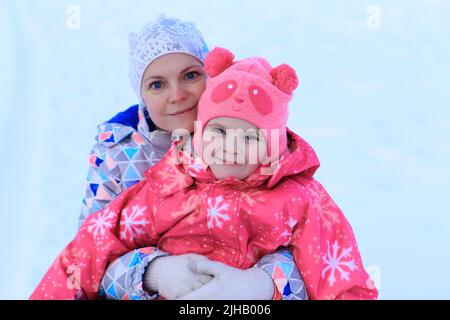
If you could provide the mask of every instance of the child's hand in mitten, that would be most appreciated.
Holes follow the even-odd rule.
[[[208,258],[204,256],[195,254],[184,254],[182,255],[158,257],[149,264],[144,275],[144,283],[147,289],[158,293],[166,299],[176,299],[193,291],[201,287],[207,283],[212,279],[212,275],[197,273],[193,272],[188,266],[190,263],[194,263],[198,261],[208,261]]]
[[[214,276],[213,280],[202,287],[190,293],[179,298],[179,300],[268,300],[272,299],[274,288],[274,284],[272,279],[269,274],[265,271],[256,267],[251,268],[244,270],[226,265],[222,263],[208,260],[194,261],[190,266],[193,272],[201,274],[208,274]]]

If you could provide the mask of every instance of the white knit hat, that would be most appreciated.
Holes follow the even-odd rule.
[[[130,78],[131,84],[142,104],[142,98],[140,92],[142,78],[145,70],[150,63],[156,59],[166,54],[173,53],[183,53],[188,54],[196,58],[203,63],[204,59],[209,51],[207,46],[201,34],[196,28],[195,24],[188,22],[184,22],[175,18],[168,18],[161,14],[157,20],[144,26],[140,32],[129,34],[129,40],[130,51],[129,55],[130,73]]]

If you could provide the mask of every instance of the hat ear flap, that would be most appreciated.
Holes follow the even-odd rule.
[[[286,64],[282,64],[272,69],[270,73],[273,79],[275,86],[280,90],[287,94],[291,94],[299,85],[299,81],[296,73],[293,68]]]
[[[218,75],[232,65],[235,57],[229,50],[218,47],[212,49],[206,57],[204,61],[204,68],[209,76],[214,77]]]

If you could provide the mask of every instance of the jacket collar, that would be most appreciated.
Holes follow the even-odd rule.
[[[138,119],[137,130],[141,136],[142,136],[155,148],[159,150],[166,150],[170,148],[171,142],[171,133],[157,128],[155,124],[152,121],[148,113],[145,105],[139,103],[138,112]]]

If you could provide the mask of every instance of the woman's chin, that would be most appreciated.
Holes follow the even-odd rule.
[[[168,121],[167,126],[170,129],[167,131],[174,132],[172,131],[183,129],[188,131],[192,133],[194,130],[194,123],[195,117],[193,116],[181,116],[176,119],[177,120]]]

